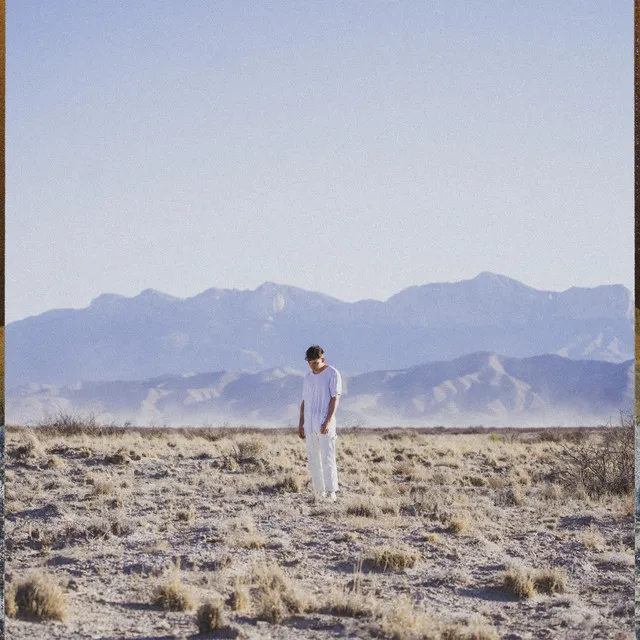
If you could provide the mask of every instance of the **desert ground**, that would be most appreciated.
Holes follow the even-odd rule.
[[[594,430],[582,429],[441,431],[388,429],[355,429],[338,433],[338,462],[341,486],[337,502],[312,499],[304,445],[295,432],[280,430],[193,428],[163,429],[103,426],[62,419],[37,427],[7,427],[5,463],[6,567],[6,637],[11,639],[232,638],[316,639],[363,638],[458,640],[584,638],[630,639],[634,637],[634,538],[633,429]],[[604,474],[591,462],[605,460]]]

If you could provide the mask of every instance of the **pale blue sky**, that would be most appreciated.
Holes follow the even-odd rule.
[[[252,289],[267,280],[327,293],[343,300],[384,299],[410,285],[467,279],[485,270],[505,274],[542,290],[633,282],[633,5],[627,1],[518,1],[223,1],[9,0],[7,10],[6,317],[9,322],[57,307],[83,307],[102,292],[134,295],[150,287],[185,298],[210,287]]]

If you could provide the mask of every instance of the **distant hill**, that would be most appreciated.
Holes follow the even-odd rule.
[[[401,370],[385,370],[344,376],[344,393],[339,406],[339,423],[344,426],[435,425],[456,426],[475,425],[573,425],[602,424],[633,407],[633,360],[618,364],[589,360],[576,361],[553,355],[519,359],[482,351],[449,361],[425,364]],[[13,391],[8,397],[7,418],[9,424],[36,421],[46,414],[54,415],[58,412],[89,414],[93,412],[103,421],[131,422],[140,425],[218,424],[222,423],[281,426],[297,426],[303,371],[280,367],[256,373],[223,371],[189,376],[164,376],[143,381],[87,382],[73,386],[27,385]]]
[[[165,374],[183,374],[222,370],[260,371],[278,366],[304,367],[303,354],[309,343],[321,343],[336,367],[353,372],[405,368],[425,362],[451,359],[480,350],[520,358],[551,353],[571,358],[623,362],[634,356],[632,301],[630,292],[621,285],[569,289],[563,292],[538,291],[510,278],[485,272],[468,281],[428,284],[407,288],[385,301],[364,300],[350,304],[322,294],[267,282],[253,291],[210,289],[184,300],[149,289],[132,298],[109,294],[100,295],[86,309],[56,309],[6,326],[6,388],[31,382],[57,385],[96,380],[142,380]]]

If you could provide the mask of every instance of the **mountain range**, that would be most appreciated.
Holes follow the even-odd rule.
[[[319,293],[268,282],[252,291],[212,288],[184,300],[150,289],[130,298],[113,294],[102,294],[84,309],[57,309],[8,324],[6,328],[6,386],[10,395],[12,388],[30,383],[64,386],[93,381],[125,381],[148,380],[163,375],[205,374],[212,371],[243,371],[256,373],[276,367],[304,368],[304,352],[311,343],[323,345],[332,364],[349,373],[406,369],[422,364],[451,360],[476,352],[490,352],[517,359],[549,354],[575,359],[622,363],[633,358],[633,304],[630,291],[619,284],[554,292],[534,289],[506,276],[483,272],[473,279],[452,283],[438,283],[409,287],[384,301],[366,300],[350,303]]]
[[[633,361],[614,363],[590,360],[576,361],[553,354],[522,359],[503,357],[494,353],[479,352],[446,362],[431,363],[400,370],[384,370],[346,376],[338,413],[341,426],[439,425],[450,426],[479,425],[574,425],[603,424],[633,406]],[[71,386],[28,384],[14,390],[7,400],[8,423],[25,423],[59,413],[93,414],[102,421],[129,422],[137,425],[238,424],[281,426],[297,426],[303,371],[279,367],[257,373],[223,371],[185,376],[167,375],[144,381],[85,382]]]

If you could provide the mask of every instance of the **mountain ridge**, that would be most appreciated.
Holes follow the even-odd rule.
[[[379,370],[358,374],[343,374],[343,396],[339,405],[340,422],[344,426],[434,425],[461,426],[480,423],[498,425],[602,424],[622,410],[630,410],[633,405],[633,361],[610,363],[591,360],[571,360],[553,354],[522,359],[506,357],[492,352],[477,352],[449,361],[426,363],[401,370]],[[40,385],[29,384],[12,390],[7,396],[7,423],[36,421],[46,415],[61,412],[95,413],[105,421],[117,420],[143,424],[187,424],[232,422],[250,424],[297,425],[303,370],[282,366],[259,371],[221,371],[187,375],[166,375],[146,380],[89,381],[70,386]]]
[[[277,365],[300,366],[307,345],[319,342],[341,368],[352,371],[403,368],[485,350],[520,358],[552,353],[571,358],[622,362],[633,357],[633,320],[631,294],[623,285],[603,285],[592,289],[573,287],[563,292],[540,291],[505,276],[484,272],[472,279],[453,283],[429,283],[406,288],[384,301],[364,300],[346,303],[325,294],[267,281],[254,290],[211,288],[188,298],[177,298],[150,288],[131,298],[108,293],[95,297],[87,308],[71,310],[52,310],[6,325],[7,387],[30,382],[69,384],[82,380],[146,379],[161,374],[245,369],[256,371]]]

